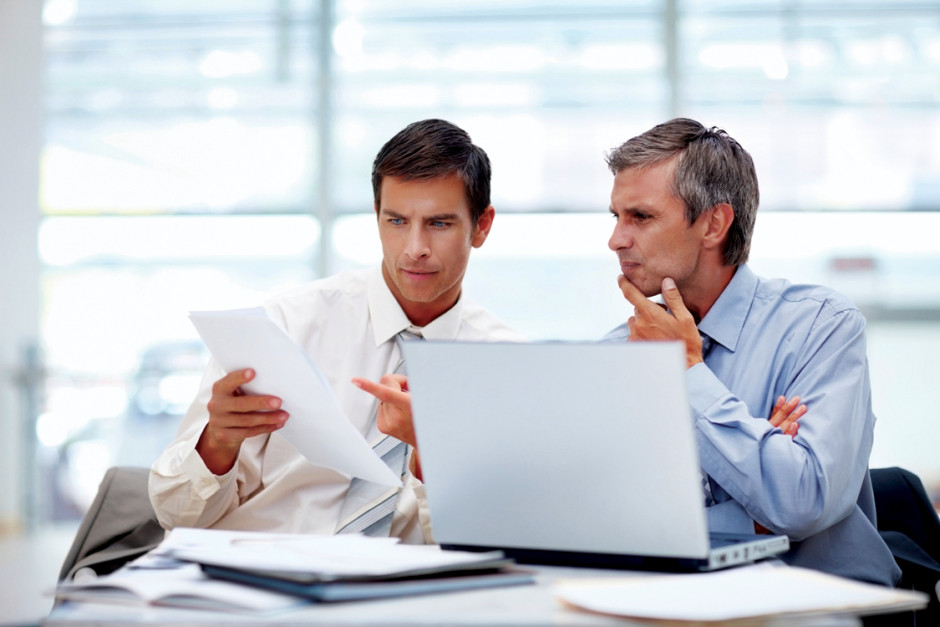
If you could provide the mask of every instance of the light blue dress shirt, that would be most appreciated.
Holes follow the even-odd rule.
[[[754,533],[754,521],[791,539],[791,550],[783,556],[785,562],[861,580],[896,586],[901,574],[890,552],[876,530],[873,495],[868,470],[874,425],[864,331],[865,319],[846,297],[821,286],[793,285],[783,279],[762,279],[743,264],[698,327],[712,342],[704,362],[688,369],[687,377],[701,465],[709,477],[715,504],[707,508],[710,530]],[[767,421],[777,396],[800,396],[808,408],[793,439]],[[625,324],[605,335],[605,341],[624,340],[630,333]]]

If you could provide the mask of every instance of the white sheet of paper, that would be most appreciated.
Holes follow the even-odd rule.
[[[318,573],[328,578],[342,578],[348,576],[385,576],[418,569],[446,569],[488,561],[501,557],[498,553],[442,550],[438,545],[423,545],[403,544],[395,537],[372,537],[356,534],[322,535],[179,528],[173,529],[159,547],[152,551],[153,557],[168,556],[185,560],[250,570],[304,573]]]
[[[926,606],[927,598],[923,593],[894,589],[842,578],[803,568],[773,565],[765,563],[710,573],[677,575],[642,576],[588,581],[580,580],[560,581],[556,588],[556,596],[569,604],[591,611],[628,617],[680,621],[720,621],[780,614],[822,613],[843,612],[862,615],[881,611],[914,609]]]
[[[96,578],[74,583],[64,582],[57,587],[55,593],[58,598],[73,599],[85,601],[166,605],[192,608],[241,612],[277,612],[306,605],[307,601],[299,597],[213,579],[205,576],[197,564],[183,564],[172,568],[144,569],[123,568],[113,573]]]
[[[190,319],[214,357],[226,372],[250,367],[256,371],[255,379],[243,387],[248,393],[273,395],[282,399],[282,408],[291,415],[284,427],[277,433],[285,437],[313,464],[387,486],[401,486],[401,481],[375,453],[366,441],[345,416],[324,376],[306,352],[276,324],[270,319],[262,307],[222,311],[190,311]]]

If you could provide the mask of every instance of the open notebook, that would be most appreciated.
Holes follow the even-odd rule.
[[[711,539],[708,533],[701,480],[686,387],[684,354],[679,343],[468,343],[424,341],[404,344],[417,438],[435,539],[444,547],[475,550],[499,549],[521,562],[673,570],[707,570],[745,563],[786,551],[789,543],[785,536],[752,535]]]

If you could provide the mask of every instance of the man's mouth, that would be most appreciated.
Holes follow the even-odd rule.
[[[434,274],[434,271],[422,269],[410,269],[402,268],[402,272],[406,275],[412,278],[421,279],[426,278]]]

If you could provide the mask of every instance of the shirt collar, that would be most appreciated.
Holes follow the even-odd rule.
[[[734,275],[729,283],[704,318],[698,325],[699,330],[729,350],[734,351],[750,309],[758,284],[758,278],[745,263],[738,266]]]
[[[394,338],[401,331],[409,328],[413,331],[418,331],[425,339],[436,340],[452,340],[457,338],[462,316],[462,294],[453,307],[424,327],[414,327],[389,289],[382,274],[380,265],[370,275],[368,281],[368,306],[373,329],[375,345],[377,347]]]

